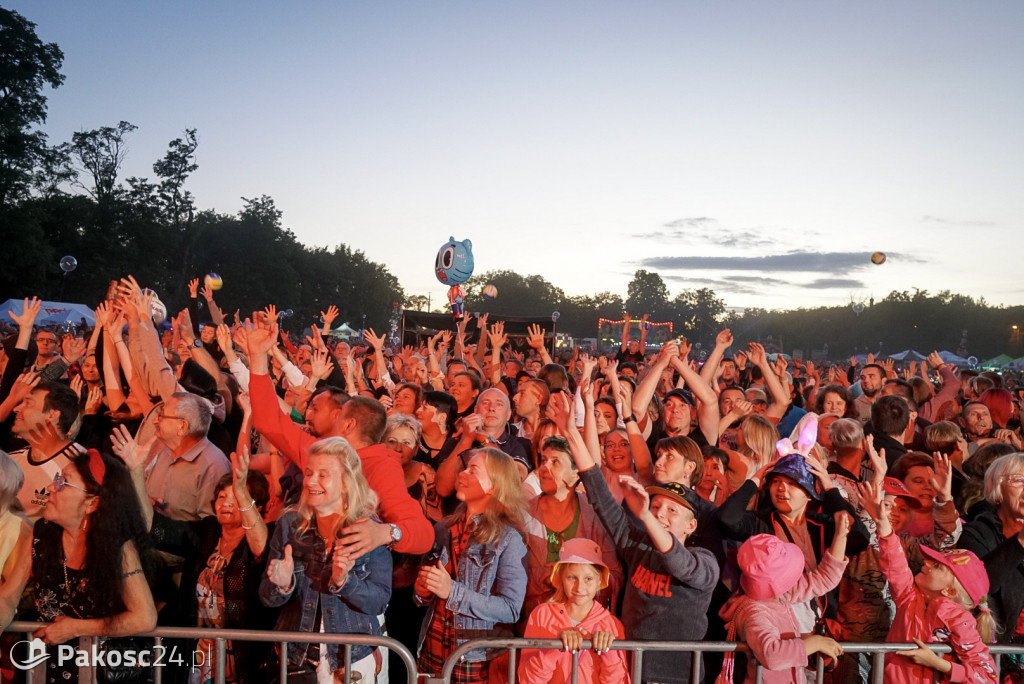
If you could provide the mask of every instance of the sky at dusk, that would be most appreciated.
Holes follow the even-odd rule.
[[[122,176],[153,177],[152,165],[187,127],[199,129],[198,170],[188,184],[200,208],[235,214],[245,198],[269,194],[283,213],[283,223],[307,246],[347,244],[388,267],[409,294],[446,296],[432,269],[437,249],[451,236],[473,240],[477,274],[494,268],[541,275],[568,293],[625,292],[633,272],[642,268],[660,273],[673,296],[684,288],[711,287],[731,307],[797,308],[879,299],[893,290],[950,290],[1007,306],[1024,303],[1020,261],[1024,224],[1024,2],[1004,1],[857,2],[647,2],[348,2],[168,2],[25,0],[2,3],[36,23],[38,36],[63,48],[66,83],[50,93],[47,132],[52,143],[70,140],[72,133],[128,121],[136,125]],[[889,255],[882,267],[869,263],[874,250]]]

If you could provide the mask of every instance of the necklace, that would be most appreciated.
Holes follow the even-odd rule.
[[[79,619],[84,619],[75,606],[70,603],[71,599],[71,591],[68,573],[66,554],[64,554],[62,558],[62,566],[63,570],[65,594],[66,600],[62,603],[62,607],[66,607],[71,609]]]

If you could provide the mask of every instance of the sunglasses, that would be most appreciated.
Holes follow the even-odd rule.
[[[65,486],[75,488],[88,494],[88,490],[80,486],[71,483],[61,474],[59,473],[54,476],[52,483],[56,492],[60,492]]]

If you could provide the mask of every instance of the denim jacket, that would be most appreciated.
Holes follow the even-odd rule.
[[[513,627],[519,616],[525,596],[527,580],[526,561],[526,547],[520,532],[509,526],[495,542],[485,545],[470,541],[459,563],[446,606],[454,615],[456,644],[461,645],[470,639],[493,636],[514,636]],[[451,534],[450,517],[435,524],[435,544],[433,550],[424,560],[440,560],[443,566],[448,564]],[[422,626],[419,642],[421,648],[434,613],[435,601],[426,602],[416,595],[416,603],[430,603]],[[483,650],[476,650],[464,656],[466,661],[479,661],[489,658]]]
[[[318,601],[321,607],[324,633],[381,635],[378,616],[383,613],[390,597],[392,568],[391,554],[384,548],[378,547],[357,559],[344,584],[339,588],[330,585],[332,566],[329,552],[317,530],[314,516],[308,529],[300,536],[297,531],[301,521],[293,510],[280,516],[269,547],[269,560],[282,559],[285,545],[291,544],[294,563],[294,582],[291,592],[283,593],[264,575],[260,587],[260,600],[268,607],[283,606],[276,626],[278,630],[317,632],[321,628],[315,621]],[[289,665],[298,666],[305,661],[308,644],[288,649]],[[352,650],[353,662],[370,654],[373,649],[367,646],[355,646]],[[333,669],[339,668],[339,652],[342,647],[328,649],[328,656]]]

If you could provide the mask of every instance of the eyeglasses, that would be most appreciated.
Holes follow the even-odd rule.
[[[155,419],[162,420],[186,420],[180,417],[158,413]]]
[[[1013,476],[1004,476],[1003,479],[1009,487],[1014,488],[1024,488],[1024,475],[1015,475]]]
[[[61,473],[57,473],[54,477],[52,483],[56,492],[60,492],[65,486],[74,488],[89,494],[88,490],[80,486],[70,483]]]
[[[57,339],[53,338],[38,338],[37,336],[36,340],[37,344],[42,343],[46,343],[55,344]]]

